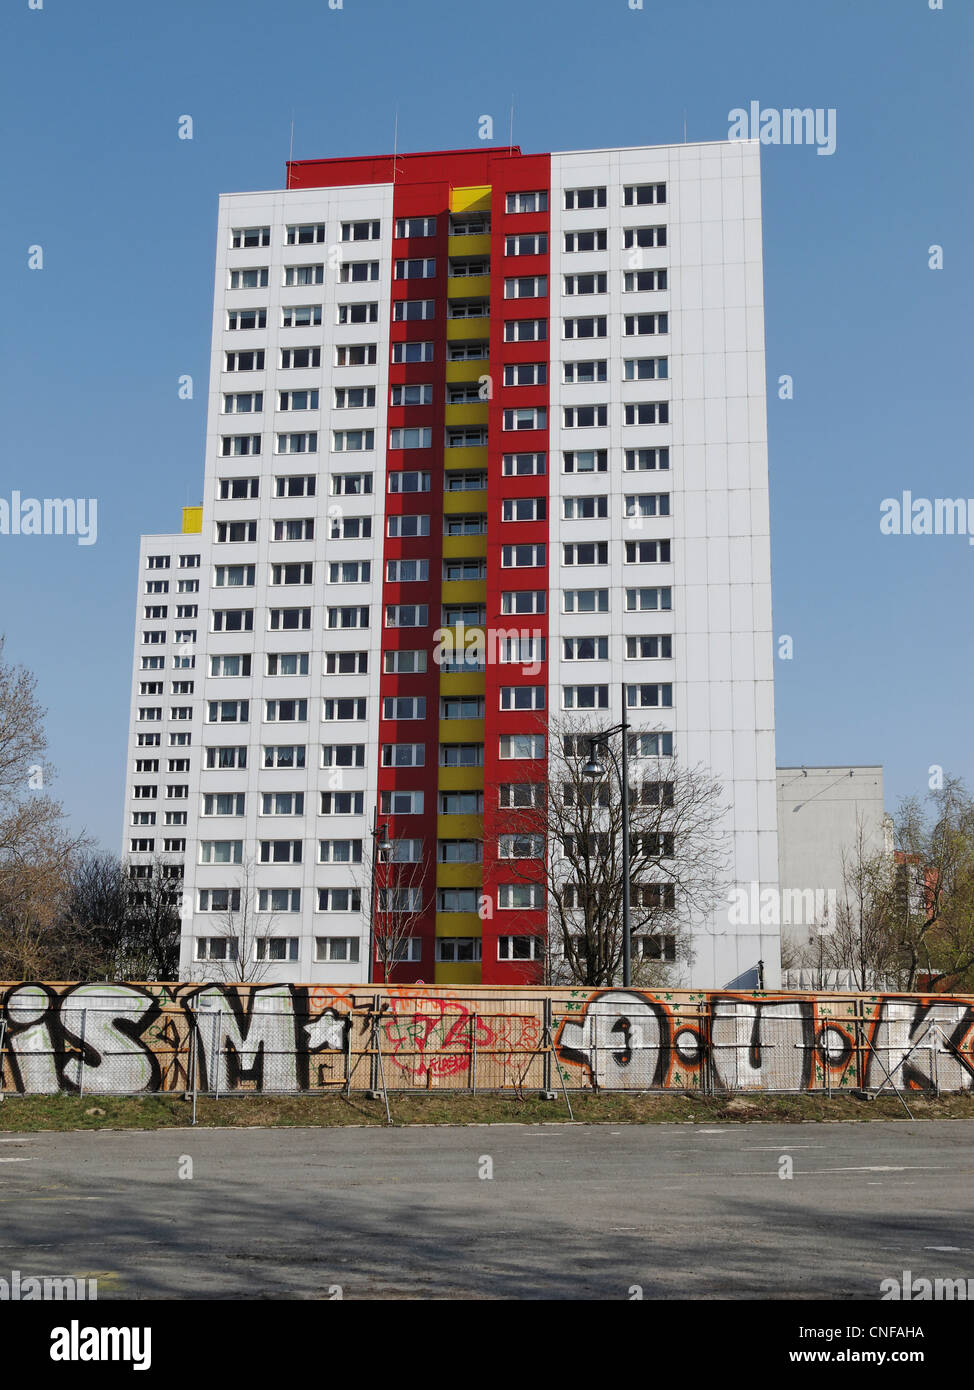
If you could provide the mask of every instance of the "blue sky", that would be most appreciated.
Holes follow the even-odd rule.
[[[276,0],[216,0],[148,5],[119,0],[6,0],[0,30],[5,171],[0,230],[3,306],[3,495],[98,498],[98,543],[83,548],[67,537],[0,536],[0,623],[9,657],[37,673],[60,795],[73,821],[119,849],[139,534],[179,529],[180,507],[200,501],[217,198],[220,192],[282,187],[293,113],[295,158],[389,151],[397,110],[402,150],[475,145],[478,117],[489,113],[504,144],[513,93],[516,140],[526,152],[680,141],[723,139],[736,106],[836,108],[837,151],[767,145],[762,154],[775,633],[793,637],[794,659],[775,663],[778,764],[883,763],[888,804],[925,788],[932,763],[974,780],[970,717],[974,662],[970,625],[974,549],[963,536],[881,536],[879,504],[887,496],[974,497],[969,409],[972,280],[967,261],[972,230],[970,81],[974,11],[968,0],[814,0],[645,0],[641,11],[621,0],[496,0],[477,6],[439,0]],[[194,375],[195,400],[177,399],[180,374]],[[44,270],[28,270],[28,246],[43,246]],[[793,376],[794,400],[778,400],[777,379]],[[194,140],[177,139],[178,118],[193,116]],[[944,246],[944,269],[928,269],[930,245]]]

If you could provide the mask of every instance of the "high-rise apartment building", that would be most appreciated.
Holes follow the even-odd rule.
[[[668,756],[710,770],[724,785],[733,881],[777,886],[777,851],[759,155],[756,143],[708,143],[525,155],[516,147],[291,162],[285,189],[220,198],[204,494],[179,535],[144,538],[140,570],[125,847],[135,866],[185,874],[183,976],[223,968],[229,911],[243,924],[240,950],[261,960],[267,980],[360,981],[368,978],[373,821],[399,864],[414,864],[372,907],[409,925],[395,941],[395,981],[515,983],[538,980],[546,914],[542,889],[511,878],[503,829],[546,781],[545,722],[580,710],[617,723],[623,686],[639,757]],[[732,924],[725,907],[693,926],[694,964],[673,977],[707,986],[778,980],[778,927]],[[474,667],[443,646],[444,631],[481,643]]]

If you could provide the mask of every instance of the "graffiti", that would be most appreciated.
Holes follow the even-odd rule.
[[[723,1091],[974,1090],[974,999],[951,996],[565,989],[480,987],[173,984],[24,982],[0,985],[0,1090],[25,1094],[137,1094],[197,1090],[215,1094],[316,1092],[327,1088],[374,1089],[380,1076],[389,1089],[410,1090],[568,1086],[574,1089]]]

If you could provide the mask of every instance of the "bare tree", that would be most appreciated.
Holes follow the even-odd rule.
[[[274,913],[259,913],[259,891],[255,885],[255,863],[250,859],[244,864],[236,886],[228,890],[228,908],[217,917],[218,927],[215,935],[227,944],[223,959],[209,959],[206,974],[226,983],[258,983],[264,978],[273,961],[267,948],[261,944],[273,936],[277,919]]]
[[[960,779],[947,777],[942,787],[928,793],[929,813],[916,797],[904,801],[895,820],[896,845],[899,852],[894,899],[891,909],[900,960],[900,975],[903,989],[915,990],[920,973],[926,976],[927,987],[968,985],[974,972],[974,802]]]
[[[372,862],[366,867],[362,894],[367,920],[371,919],[371,936],[381,983],[390,984],[397,965],[404,962],[407,943],[416,934],[420,923],[428,915],[429,905],[425,897],[431,880],[429,856],[423,850],[418,860],[412,859],[414,841],[400,837],[375,845]],[[371,961],[367,968],[371,975]]]
[[[91,843],[85,834],[72,835],[66,830],[62,806],[47,791],[54,773],[45,759],[47,741],[43,726],[44,712],[36,698],[36,680],[25,668],[13,666],[3,660],[4,641],[0,637],[0,973],[6,978],[49,977],[56,969],[59,957],[58,924],[68,896],[72,860]]]
[[[128,978],[151,980],[174,980],[178,977],[181,927],[179,908],[183,891],[182,863],[158,856],[147,864],[127,864],[125,868],[130,884],[125,930],[122,942],[122,968]]]
[[[573,981],[598,986],[618,981],[623,950],[622,798],[611,757],[604,758],[601,775],[593,781],[583,771],[591,757],[591,740],[597,737],[621,765],[621,734],[605,735],[607,725],[566,718],[547,721],[547,783],[515,784],[509,792],[491,789],[491,799],[500,806],[491,838],[493,852],[517,881],[537,885],[547,905],[549,943],[544,972],[549,982]],[[708,915],[720,901],[727,855],[722,842],[722,786],[703,768],[682,766],[671,756],[642,756],[646,731],[629,731],[631,935],[634,983],[660,983],[669,977],[673,965],[692,959],[690,922]]]

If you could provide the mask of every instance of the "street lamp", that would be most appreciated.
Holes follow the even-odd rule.
[[[623,936],[622,964],[623,968],[623,986],[627,988],[631,985],[631,934],[630,829],[627,732],[630,727],[626,721],[626,695],[624,682],[621,687],[622,695],[622,722],[589,739],[589,759],[582,771],[582,775],[592,780],[600,779],[605,771],[596,759],[596,748],[604,746],[608,752],[620,783],[622,812]],[[622,734],[621,768],[611,748],[610,740],[617,732]]]
[[[394,847],[387,838],[388,828],[386,824],[378,825],[378,811],[376,806],[374,811],[372,833],[372,868],[370,882],[369,931],[367,981],[372,984],[375,948],[375,916],[378,887],[377,882],[377,869],[379,862],[387,863]]]

